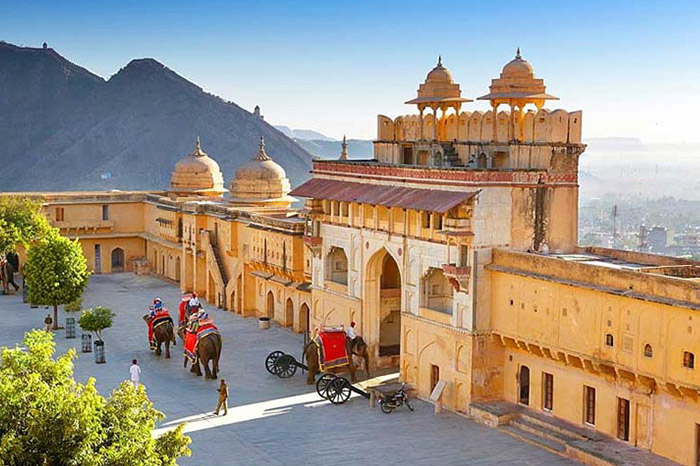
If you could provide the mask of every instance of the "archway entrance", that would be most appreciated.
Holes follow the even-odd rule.
[[[286,302],[285,311],[285,319],[284,326],[289,327],[293,326],[294,318],[294,309],[293,302],[291,298],[288,298]]]
[[[401,329],[401,276],[397,262],[386,249],[382,249],[373,256],[368,263],[366,289],[366,295],[363,321],[368,325],[362,329],[369,341],[370,346],[377,348],[376,356],[391,358],[379,364],[393,364],[398,362],[395,358],[400,355]]]
[[[120,248],[116,248],[112,250],[111,257],[111,270],[113,273],[120,272],[124,271],[124,250]]]
[[[309,324],[310,310],[307,304],[305,302],[301,307],[299,313],[300,324],[299,325],[299,330],[303,332],[309,332]]]
[[[272,291],[269,291],[267,295],[266,308],[266,317],[270,318],[271,320],[274,316],[274,295]]]
[[[528,367],[523,365],[520,368],[518,380],[519,388],[519,403],[526,405],[529,405],[530,385],[530,371]]]

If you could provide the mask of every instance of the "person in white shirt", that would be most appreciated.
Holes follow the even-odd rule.
[[[356,337],[355,329],[356,324],[355,322],[351,322],[349,327],[347,328],[346,333],[347,337],[351,339],[349,340],[354,340]]]
[[[132,362],[132,366],[130,367],[131,381],[136,389],[138,387],[140,383],[140,376],[141,370],[137,363],[137,359],[133,359]]]

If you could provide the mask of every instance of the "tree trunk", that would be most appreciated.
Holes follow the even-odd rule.
[[[58,322],[57,314],[58,310],[58,307],[55,303],[53,307],[54,312],[53,323],[53,330],[57,330],[59,329]]]

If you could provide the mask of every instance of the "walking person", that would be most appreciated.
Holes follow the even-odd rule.
[[[140,379],[141,369],[139,365],[138,367],[137,360],[133,358],[132,362],[132,366],[130,367],[131,381],[136,389],[137,388],[138,388],[140,383]]]
[[[223,416],[227,415],[227,410],[228,388],[226,383],[224,379],[221,379],[219,388],[217,390],[219,393],[218,403],[214,415],[218,415],[221,408],[223,407],[223,412],[224,410]]]
[[[45,326],[44,330],[48,332],[51,332],[53,321],[53,320],[50,315],[51,314],[47,314],[47,316],[44,321]]]

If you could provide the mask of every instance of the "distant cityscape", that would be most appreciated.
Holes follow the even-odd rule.
[[[650,200],[634,198],[595,199],[582,202],[579,219],[579,242],[582,246],[593,245],[687,258],[700,259],[700,201],[679,200],[671,197]]]

